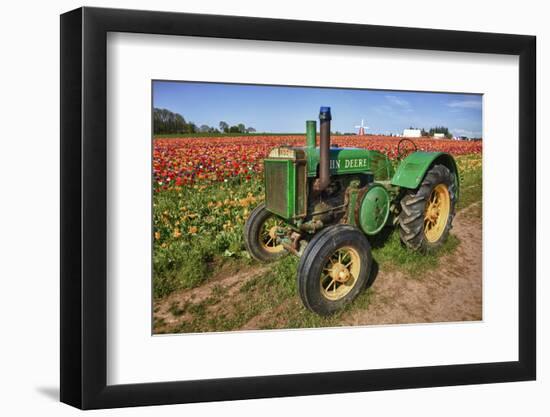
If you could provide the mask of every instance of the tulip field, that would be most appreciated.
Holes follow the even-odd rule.
[[[235,268],[254,263],[243,248],[242,229],[248,214],[263,198],[262,160],[273,147],[284,144],[299,146],[305,145],[305,136],[295,135],[281,136],[251,135],[232,137],[163,138],[154,138],[153,159],[153,243],[154,298],[159,299],[177,290],[199,286],[220,268]],[[449,152],[456,157],[462,174],[476,171],[476,176],[471,181],[481,182],[481,164],[482,142],[474,142],[421,138],[414,140],[420,150]],[[396,159],[398,137],[375,136],[333,136],[332,142],[344,147],[357,147],[379,150],[387,154],[392,159]]]
[[[225,181],[237,178],[248,181],[254,176],[262,172],[262,160],[273,147],[285,144],[293,146],[304,146],[306,137],[302,135],[282,136],[254,136],[237,137],[209,137],[162,139],[156,139],[154,145],[153,166],[156,191],[198,183],[208,183]],[[382,151],[394,160],[397,155],[397,147],[400,137],[380,136],[335,136],[332,141],[342,147],[352,147],[365,148]],[[473,142],[425,138],[413,139],[420,150],[449,152],[454,155],[475,154],[481,153],[482,147],[481,141]]]

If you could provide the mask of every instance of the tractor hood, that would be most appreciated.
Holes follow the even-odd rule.
[[[329,153],[330,160],[329,167],[331,175],[341,175],[370,172],[375,175],[375,180],[385,180],[390,178],[393,174],[393,168],[387,156],[378,151],[356,148],[349,148],[331,147]],[[313,177],[317,176],[320,155],[319,147],[311,149],[303,148],[306,152],[307,156],[307,172],[308,176]]]

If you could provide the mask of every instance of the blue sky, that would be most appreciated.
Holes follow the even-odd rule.
[[[401,134],[403,130],[411,126],[428,129],[434,126],[447,126],[455,136],[482,137],[482,94],[458,94],[346,89],[272,86],[210,83],[153,81],[153,106],[167,109],[181,114],[187,121],[217,127],[221,119],[231,125],[241,123],[253,127],[259,132],[304,132],[306,120],[317,120],[320,106],[330,106],[332,111],[332,131],[356,132],[362,118],[369,127],[366,133],[385,134]]]

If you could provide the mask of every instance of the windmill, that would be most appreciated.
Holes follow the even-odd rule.
[[[364,124],[364,120],[362,118],[361,123],[361,124],[354,127],[359,129],[358,134],[360,136],[364,136],[365,134],[365,130],[369,128],[369,127]]]

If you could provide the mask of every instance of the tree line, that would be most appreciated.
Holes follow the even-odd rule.
[[[429,131],[422,129],[421,135],[424,136],[433,136],[437,133],[443,134],[446,138],[450,139],[454,136],[452,134],[447,127],[443,126],[436,126],[431,128],[430,127]]]
[[[217,127],[210,126],[205,124],[199,126],[191,121],[186,121],[184,117],[181,114],[173,112],[167,109],[155,108],[153,110],[153,128],[154,134],[178,134],[201,133],[211,133],[215,134],[226,133],[253,133],[257,131],[252,127],[247,127],[243,124],[231,125],[224,121],[220,121]]]
[[[430,128],[428,131],[423,128],[419,129],[421,130],[421,136],[433,136],[437,133],[439,133],[443,134],[446,138],[451,139],[453,136],[451,132],[449,131],[448,127],[442,126],[437,126]],[[418,129],[416,128],[411,126],[410,129]]]

